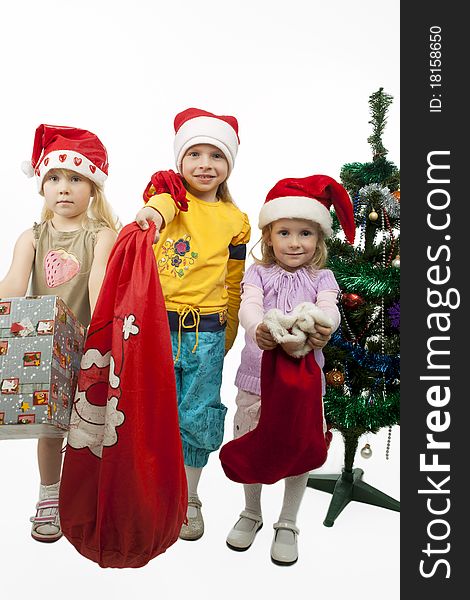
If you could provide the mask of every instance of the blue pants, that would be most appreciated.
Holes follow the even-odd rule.
[[[218,449],[223,441],[225,416],[227,409],[221,402],[220,396],[225,342],[225,330],[214,332],[199,332],[197,349],[192,353],[196,341],[195,332],[182,332],[179,358],[174,366],[175,371],[178,405],[179,423],[182,440],[185,465],[198,468],[203,467],[207,464],[210,453]],[[174,360],[178,349],[178,331],[170,331]]]

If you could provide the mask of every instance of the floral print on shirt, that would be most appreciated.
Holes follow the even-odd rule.
[[[175,277],[183,278],[185,274],[195,262],[198,257],[198,253],[191,250],[191,235],[185,234],[176,241],[170,238],[165,241],[161,248],[161,257],[158,262],[158,269],[162,274],[165,270]]]

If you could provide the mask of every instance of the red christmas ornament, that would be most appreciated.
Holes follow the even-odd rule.
[[[353,309],[358,307],[364,304],[364,299],[360,295],[353,293],[343,293],[341,301],[345,308],[349,309]]]

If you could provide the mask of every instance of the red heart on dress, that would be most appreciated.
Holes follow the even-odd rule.
[[[95,173],[96,169],[96,166],[92,165],[89,165],[90,171],[93,173]]]
[[[62,163],[63,162],[66,160],[67,156],[67,154],[63,154],[59,155],[59,159]]]
[[[78,166],[82,163],[82,159],[78,157],[74,157],[74,163],[77,167]]]
[[[44,165],[47,166],[49,162],[49,157],[46,157],[44,160]]]

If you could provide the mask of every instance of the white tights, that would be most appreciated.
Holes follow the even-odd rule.
[[[185,470],[188,488],[188,497],[198,498],[197,489],[200,477],[202,472],[202,468],[196,468],[185,465]],[[192,506],[188,506],[187,511],[187,518],[194,518],[197,513],[197,509]]]
[[[300,506],[306,487],[309,472],[296,476],[285,478],[285,488],[282,508],[279,517],[278,521],[287,521],[295,524]],[[261,516],[261,498],[262,484],[244,484],[245,500],[245,510]]]

